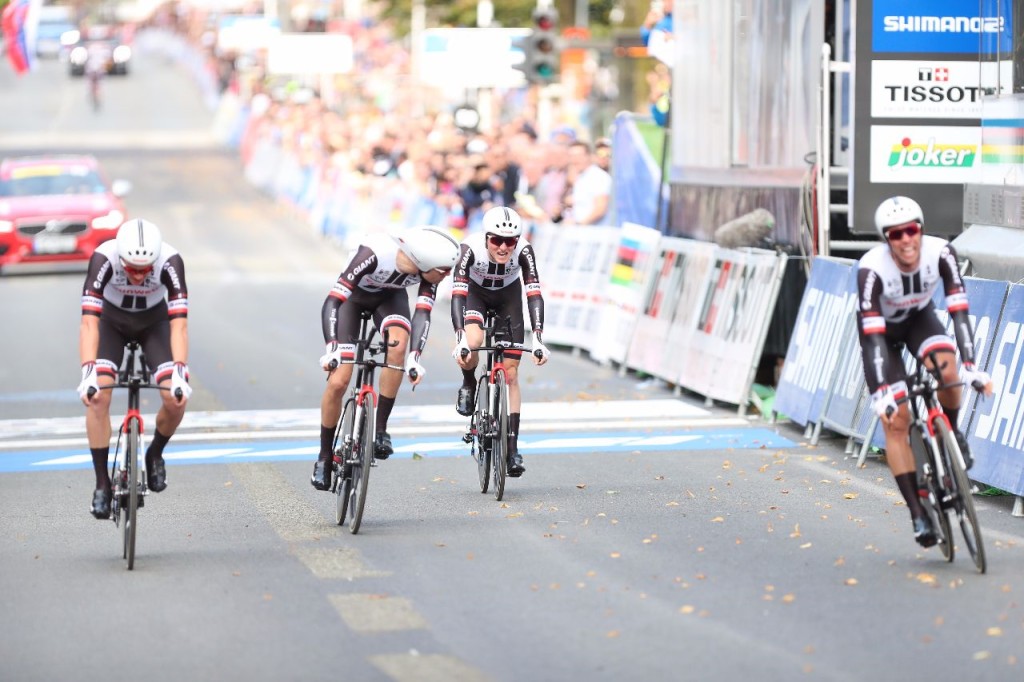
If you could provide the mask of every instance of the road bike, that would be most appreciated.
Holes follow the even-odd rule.
[[[493,478],[495,500],[502,501],[507,474],[509,450],[509,390],[506,369],[503,362],[505,353],[511,349],[524,349],[524,345],[513,343],[511,317],[505,316],[503,325],[499,327],[496,310],[487,310],[484,317],[484,344],[475,350],[483,354],[481,364],[486,370],[477,380],[475,408],[463,438],[464,442],[471,444],[471,454],[477,464],[481,493],[487,493]],[[464,359],[471,351],[465,349],[461,352]],[[534,353],[540,358],[543,354],[539,350]]]
[[[355,364],[352,386],[345,400],[341,416],[335,431],[333,450],[333,463],[334,477],[331,491],[336,494],[336,523],[344,526],[347,517],[350,533],[357,534],[360,528],[365,508],[370,470],[377,465],[374,458],[375,425],[378,396],[374,386],[376,368],[387,368],[405,371],[402,367],[386,364],[386,351],[399,343],[389,341],[386,329],[382,341],[372,342],[376,332],[369,311],[362,311],[359,334],[355,342],[353,360],[342,360],[342,364]],[[410,370],[409,375],[415,382],[416,370]],[[338,365],[333,360],[330,366],[333,371]],[[376,356],[384,354],[384,361],[377,360]]]
[[[143,506],[148,492],[144,467],[143,421],[140,411],[140,396],[143,389],[170,391],[170,388],[152,384],[150,372],[145,357],[138,342],[130,341],[126,346],[127,356],[118,374],[118,381],[113,384],[100,386],[98,390],[128,389],[128,402],[127,411],[119,430],[110,476],[112,489],[111,516],[116,526],[123,529],[123,557],[127,562],[128,571],[134,569],[137,528],[137,510]],[[181,399],[182,393],[180,388],[175,390],[175,397]],[[91,399],[97,389],[89,388],[88,395]],[[122,438],[125,442],[123,451],[121,447]]]
[[[956,522],[960,527],[967,549],[979,573],[986,573],[986,560],[983,541],[972,496],[972,486],[967,475],[964,459],[953,429],[939,402],[937,391],[963,384],[941,384],[941,366],[936,359],[936,355],[933,351],[929,356],[933,370],[915,358],[916,371],[907,377],[908,395],[896,402],[909,402],[911,414],[910,442],[918,463],[921,501],[931,519],[936,535],[939,548],[947,562],[953,562],[954,552],[951,522]]]

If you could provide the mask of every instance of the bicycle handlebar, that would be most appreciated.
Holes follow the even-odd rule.
[[[96,388],[90,387],[87,391],[87,396],[90,401],[99,390],[111,390],[115,388],[130,388],[132,384],[121,382],[103,386]],[[152,384],[140,384],[136,386],[141,389],[150,389],[167,391],[171,391],[171,388]],[[175,398],[180,400],[183,396],[183,392],[181,388],[173,389]]]

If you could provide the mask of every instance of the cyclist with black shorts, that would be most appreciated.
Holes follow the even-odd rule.
[[[522,235],[522,219],[512,208],[497,206],[488,210],[483,217],[483,231],[471,235],[463,240],[459,259],[453,275],[452,320],[456,335],[456,345],[452,353],[463,372],[463,384],[458,391],[456,409],[460,415],[471,416],[474,410],[476,379],[475,373],[479,360],[477,350],[484,342],[483,322],[486,311],[493,308],[498,314],[498,324],[503,325],[506,318],[511,319],[513,343],[524,344],[523,290],[524,286],[534,340],[533,352],[540,351],[540,357],[534,356],[535,365],[543,365],[550,355],[542,340],[544,306],[534,249]],[[507,472],[510,477],[520,477],[525,471],[522,457],[518,451],[521,409],[521,392],[518,380],[518,370],[523,350],[511,349],[504,353],[504,363],[509,389],[509,463]],[[463,350],[470,351],[467,357],[463,357]]]
[[[145,455],[148,489],[157,493],[167,488],[163,450],[181,422],[191,390],[189,385],[187,316],[188,300],[183,259],[176,249],[163,241],[159,228],[146,220],[134,219],[126,222],[119,228],[116,239],[103,242],[91,256],[83,290],[80,335],[80,355],[83,376],[77,390],[87,408],[86,427],[96,480],[91,512],[97,519],[109,519],[111,508],[111,484],[108,467],[111,432],[110,417],[111,391],[98,388],[114,384],[128,341],[139,342],[156,383],[171,390],[161,391],[162,403],[157,413],[153,437]],[[173,396],[181,388],[181,399]]]
[[[905,369],[901,354],[904,345],[922,362],[931,365],[927,355],[935,350],[943,386],[959,383],[955,352],[959,349],[963,365],[961,374],[964,383],[987,395],[992,394],[993,384],[988,374],[977,369],[973,330],[968,315],[968,302],[953,246],[940,237],[923,235],[923,214],[920,206],[910,198],[898,196],[882,201],[875,214],[876,229],[885,243],[871,249],[860,259],[857,277],[859,331],[866,382],[871,395],[871,406],[883,424],[887,462],[909,509],[917,542],[926,548],[936,543],[933,527],[919,500],[915,461],[909,441],[909,408],[896,400],[906,397]],[[973,463],[966,440],[957,427],[963,391],[960,384],[939,390],[939,400],[951,424],[968,469]],[[955,344],[935,312],[933,295],[940,284],[944,290],[947,309],[953,321]]]
[[[358,246],[322,306],[322,329],[327,349],[320,359],[321,368],[330,373],[321,400],[320,450],[310,483],[319,490],[330,490],[331,485],[334,433],[341,414],[343,399],[353,372],[353,365],[343,362],[354,358],[354,345],[359,332],[361,311],[371,311],[375,325],[382,335],[387,331],[389,343],[393,344],[387,351],[388,365],[404,366],[406,373],[415,370],[416,378],[409,377],[414,386],[421,381],[426,371],[418,361],[427,340],[437,284],[450,273],[458,257],[458,242],[441,227],[425,226],[401,231],[393,236],[383,233],[366,236]],[[374,452],[375,459],[386,459],[394,452],[387,424],[401,384],[403,372],[385,367],[380,373]],[[418,285],[415,313],[411,316],[407,288]]]

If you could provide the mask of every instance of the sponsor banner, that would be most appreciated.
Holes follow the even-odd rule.
[[[736,250],[719,249],[709,280],[696,330],[686,354],[688,361],[684,366],[678,381],[679,385],[713,399],[739,405],[747,403],[755,369],[759,362],[765,336],[775,305],[786,260],[785,254],[753,249]]]
[[[871,65],[871,115],[876,118],[905,118],[980,119],[982,115],[982,101],[983,83],[999,84],[1004,92],[1010,92],[1012,81],[1012,62],[1006,61],[998,63],[988,62],[980,63],[965,61],[901,60],[872,60]]]
[[[996,386],[994,397],[977,399],[969,433],[969,442],[976,462],[970,473],[972,478],[1020,495],[1024,493],[1024,387],[1024,286],[1010,285],[999,324],[992,336],[990,357],[986,367]]]
[[[980,165],[981,137],[981,128],[973,126],[896,126],[872,125],[870,136],[870,182],[878,183],[962,184],[976,182]]]
[[[714,243],[691,240],[670,240],[678,250],[679,256],[677,264],[685,270],[672,315],[673,320],[666,337],[666,345],[671,351],[666,353],[663,367],[658,375],[674,382],[682,375],[690,357],[689,353],[679,351],[691,347],[702,311],[705,292],[709,289],[712,270],[715,264],[718,248]]]
[[[598,362],[612,361],[623,363],[627,354],[633,329],[641,308],[649,277],[652,271],[661,235],[658,230],[631,223],[624,223],[619,233],[614,262],[605,285],[605,300],[600,309],[600,325],[590,354]]]
[[[806,287],[777,388],[774,410],[795,422],[804,425],[818,420],[827,391],[832,386],[838,347],[835,331],[842,328],[843,322],[851,313],[852,300],[855,296],[854,261],[836,258],[816,257],[813,261],[810,278]]]
[[[857,419],[863,411],[859,412],[866,392],[866,387],[855,310],[857,297],[850,297],[848,314],[842,323],[840,334],[836,340],[836,347],[840,356],[845,360],[839,363],[834,378],[834,382],[822,416],[822,423],[827,427],[848,436],[858,436],[862,439],[867,432],[868,424],[859,424]],[[851,276],[851,284],[855,283],[855,276]]]
[[[711,253],[715,251],[714,245],[705,243],[706,249],[693,249],[696,243],[676,238],[662,239],[642,311],[637,321],[626,362],[630,367],[674,383],[679,376],[679,366],[688,353],[679,352],[679,348],[688,348],[694,327],[691,316],[683,314],[677,320],[676,313],[683,299],[692,302],[690,309],[696,309],[703,292],[707,290],[710,257],[700,257],[696,251]],[[687,329],[686,339],[671,338],[682,327]]]
[[[981,3],[976,0],[929,0],[925,2],[909,2],[905,0],[874,0],[872,14],[872,48],[874,52],[911,53],[938,53],[971,55],[1010,54],[1013,50],[1011,0],[991,0]],[[982,3],[986,10],[983,16],[980,10]]]

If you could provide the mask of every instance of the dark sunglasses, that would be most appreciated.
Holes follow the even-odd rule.
[[[905,236],[912,238],[921,233],[921,227],[915,223],[911,223],[901,227],[891,229],[886,232],[886,239],[889,241],[900,241]]]
[[[495,235],[489,235],[489,240],[490,244],[496,247],[503,245],[510,247],[512,247],[516,245],[518,241],[519,237],[503,237]]]

